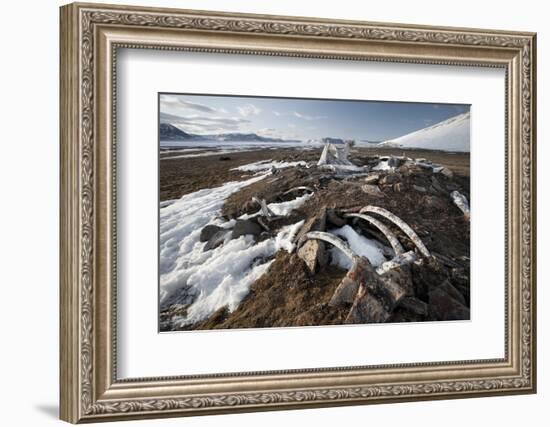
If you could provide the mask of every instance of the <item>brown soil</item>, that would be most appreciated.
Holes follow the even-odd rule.
[[[216,187],[230,181],[240,180],[251,173],[230,170],[236,167],[255,162],[270,159],[277,160],[297,158],[301,160],[303,151],[292,149],[269,150],[269,149],[246,152],[224,153],[198,157],[166,159],[166,157],[175,156],[185,153],[162,154],[160,162],[160,201],[176,199],[186,194],[206,188]]]

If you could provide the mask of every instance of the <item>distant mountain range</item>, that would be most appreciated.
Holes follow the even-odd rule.
[[[193,139],[196,136],[187,133],[172,125],[165,123],[161,123],[159,131],[161,141],[162,140],[172,140],[177,141]]]
[[[289,140],[278,138],[265,137],[252,133],[232,133],[220,134],[198,135],[185,132],[175,126],[168,123],[161,123],[159,129],[160,139],[163,141],[208,141],[247,142],[251,141],[256,142],[300,142],[296,140]]]

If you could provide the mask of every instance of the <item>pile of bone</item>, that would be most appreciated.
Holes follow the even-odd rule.
[[[416,298],[411,279],[411,266],[438,265],[439,261],[431,254],[414,230],[400,218],[387,210],[376,206],[366,206],[357,213],[348,213],[338,217],[333,210],[327,210],[322,214],[306,222],[298,234],[297,253],[312,272],[327,262],[327,253],[325,243],[331,244],[352,260],[352,266],[337,287],[329,302],[330,306],[345,307],[351,306],[344,323],[378,323],[388,321],[397,307],[403,307],[422,317],[428,314],[428,303]],[[372,266],[367,258],[357,255],[344,240],[324,230],[326,218],[333,223],[350,219],[365,221],[383,235],[393,250],[393,258],[377,267]],[[446,320],[469,319],[469,312],[465,299],[447,280],[430,291],[428,300],[441,307],[446,312],[436,316]],[[405,251],[397,236],[388,228],[389,224],[399,228],[414,245],[414,249]]]

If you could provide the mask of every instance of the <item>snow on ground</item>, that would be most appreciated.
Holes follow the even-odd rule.
[[[470,113],[468,112],[450,118],[434,125],[411,133],[392,140],[384,141],[379,146],[385,146],[405,148],[417,148],[442,150],[456,152],[470,152]]]
[[[265,175],[259,175],[244,181],[226,183],[222,186],[211,189],[205,189],[185,195],[160,209],[160,263],[159,267],[160,273],[161,303],[169,297],[172,292],[185,285],[187,279],[185,272],[188,265],[195,263],[196,254],[193,249],[198,245],[202,245],[199,241],[200,231],[207,224],[221,225],[221,220],[217,219],[226,198],[235,192],[246,186],[265,178]]]
[[[389,165],[389,160],[385,159],[387,160],[381,160],[376,166],[372,168],[372,170],[383,171],[392,170],[395,168]]]
[[[324,164],[317,167],[321,167],[319,168],[330,170],[337,173],[357,173],[364,172],[365,170],[364,166],[348,165],[325,164]]]
[[[237,308],[242,299],[248,294],[250,287],[260,276],[266,272],[278,250],[283,249],[291,252],[294,248],[294,239],[303,221],[282,228],[275,237],[256,243],[252,236],[247,235],[231,240],[228,234],[223,245],[212,250],[204,251],[205,242],[199,240],[201,229],[210,223],[228,229],[234,225],[234,220],[226,221],[219,217],[224,202],[230,195],[246,186],[265,178],[267,173],[239,182],[229,182],[219,187],[197,191],[165,205],[160,210],[160,303],[161,307],[179,303],[190,304],[186,314],[175,321],[178,326],[184,326],[205,319],[220,308],[227,306],[231,311]],[[277,210],[281,215],[291,211],[293,207],[306,201],[301,196],[299,202],[292,200]]]
[[[267,205],[270,210],[277,215],[281,216],[285,216],[290,214],[294,210],[302,206],[308,200],[312,197],[314,193],[307,193],[292,200],[284,202],[275,203],[271,203]]]
[[[164,147],[160,147],[160,154],[169,154],[190,153],[196,153],[202,151],[206,151],[210,149],[206,148],[186,148],[176,149]]]
[[[306,166],[306,162],[304,161],[289,162],[281,161],[273,161],[269,159],[248,164],[233,168],[230,170],[236,170],[248,172],[255,172],[269,170],[273,168],[277,169],[281,169],[291,167],[302,166]]]
[[[329,230],[331,233],[343,238],[357,255],[362,256],[367,258],[373,266],[378,266],[387,260],[386,259],[383,254],[383,246],[378,242],[368,238],[358,233],[349,225],[342,226],[344,227]],[[343,252],[332,246],[331,251],[332,263],[339,266],[344,269],[348,270],[352,265],[351,261]]]
[[[178,326],[183,326],[203,320],[222,307],[227,307],[231,311],[235,310],[243,299],[248,293],[252,284],[265,273],[273,261],[274,256],[280,248],[291,252],[294,248],[293,240],[304,221],[283,227],[275,237],[256,243],[252,235],[247,235],[231,240],[228,235],[224,244],[212,250],[202,251],[206,243],[196,242],[189,253],[183,254],[179,257],[179,264],[182,268],[177,268],[171,275],[180,285],[189,288],[188,293],[196,297],[188,309],[185,317],[175,318],[174,323]],[[167,282],[163,284],[161,275],[161,289],[165,290]],[[161,306],[163,300],[161,295]]]
[[[275,215],[281,216],[285,216],[289,215],[292,211],[302,206],[307,200],[313,196],[313,193],[308,193],[286,202],[272,203],[266,205]],[[256,213],[252,214],[244,214],[239,217],[239,219],[248,219],[259,216],[262,213],[260,208]]]
[[[159,206],[161,208],[167,207],[168,206],[172,204],[177,201],[177,199],[174,199],[170,200],[160,201]]]
[[[159,159],[164,160],[168,160],[184,158],[192,158],[210,156],[217,155],[230,154],[238,152],[240,153],[245,152],[252,151],[248,149],[235,149],[233,150],[220,150],[214,151],[204,150],[200,151],[196,150],[192,153],[170,156],[164,156]]]

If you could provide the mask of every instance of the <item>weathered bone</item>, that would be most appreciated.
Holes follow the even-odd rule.
[[[401,266],[409,264],[417,260],[416,255],[414,251],[408,251],[408,252],[400,254],[393,258],[392,260],[385,262],[376,269],[376,271],[379,275],[383,275],[389,271]]]
[[[283,193],[283,195],[284,195],[297,191],[308,191],[312,193],[314,193],[314,191],[312,188],[305,186],[299,186],[290,189]]]
[[[363,214],[350,213],[343,216],[346,218],[358,218],[362,219],[366,221],[381,231],[390,243],[396,256],[401,254],[405,251],[397,238],[393,232],[381,222],[375,218],[369,215]]]
[[[364,265],[369,260],[361,258],[352,251],[348,244],[338,237],[330,233],[325,232],[311,231],[302,236],[298,242],[298,247],[302,246],[306,240],[313,239],[320,240],[331,244],[339,249],[352,260],[352,266],[346,275],[342,280],[335,291],[329,303],[331,305],[339,305],[343,303],[352,303],[355,297],[360,282],[357,278],[361,277],[364,270]]]
[[[310,231],[300,238],[297,246],[301,246],[307,240],[314,239],[324,241],[329,243],[341,250],[347,256],[353,261],[359,258],[353,251],[348,244],[338,237],[330,233],[326,232],[314,231]]]
[[[427,257],[431,257],[430,253],[419,237],[415,232],[408,224],[398,217],[392,213],[387,210],[380,207],[374,206],[364,206],[360,211],[360,213],[370,212],[375,213],[384,217],[395,224],[397,226],[410,238],[422,254],[423,256]]]
[[[300,239],[298,246],[308,239],[316,239],[330,243],[346,254],[352,261],[352,266],[335,291],[328,305],[337,306],[353,303],[346,318],[345,323],[364,323],[383,322],[387,320],[395,307],[403,297],[407,295],[407,289],[403,286],[399,274],[392,270],[388,271],[387,275],[381,276],[374,270],[368,259],[355,254],[343,240],[329,233],[313,231],[306,234]],[[407,254],[401,258],[411,257]]]
[[[298,257],[304,261],[309,270],[313,273],[327,264],[328,260],[328,254],[325,247],[326,246],[324,242],[317,240],[310,240],[299,246],[297,253]],[[297,240],[300,240],[303,236],[309,232],[315,231],[324,232],[326,229],[326,209],[320,209],[319,213],[311,217],[301,226],[297,236]]]
[[[271,219],[276,217],[275,213],[267,206],[265,199],[261,199],[261,200],[255,197],[252,197],[252,201],[253,201],[260,205],[262,213],[262,215],[266,217],[267,219]]]
[[[464,195],[459,192],[455,190],[455,191],[451,192],[451,197],[456,206],[463,212],[465,218],[468,220],[470,219],[470,211],[469,204],[467,199]]]
[[[359,270],[356,281],[358,289],[352,306],[345,320],[345,323],[377,323],[384,322],[388,319],[395,308],[404,297],[408,295],[409,291],[405,285],[403,272],[397,272],[393,270],[382,276],[378,275],[369,264],[364,264]]]
[[[366,269],[367,259],[358,258],[353,260],[352,266],[339,284],[329,302],[329,305],[334,306],[339,306],[345,304],[351,304],[354,300],[365,275]]]
[[[258,224],[263,228],[264,228],[264,230],[269,232],[270,230],[270,229],[267,224],[265,224],[261,217],[258,217],[257,220]]]

